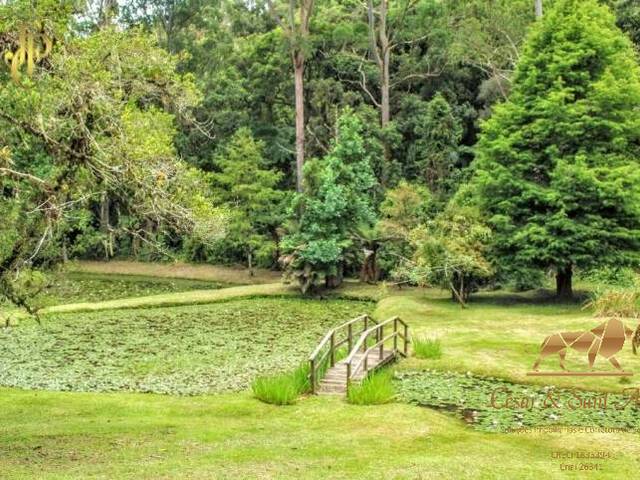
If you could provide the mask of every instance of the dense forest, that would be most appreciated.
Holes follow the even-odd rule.
[[[339,286],[345,277],[445,287],[463,305],[477,288],[509,286],[520,290],[538,287],[553,275],[559,297],[571,297],[573,274],[621,276],[640,261],[640,73],[637,56],[640,45],[640,6],[636,0],[290,0],[91,0],[85,3],[62,0],[0,1],[0,44],[4,65],[0,74],[0,293],[6,300],[29,309],[31,296],[47,282],[47,274],[68,259],[130,257],[146,260],[178,258],[188,261],[278,269],[304,291]]]

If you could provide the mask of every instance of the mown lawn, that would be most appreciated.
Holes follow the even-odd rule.
[[[630,341],[617,357],[625,369],[637,372],[634,376],[621,382],[620,378],[550,377],[529,377],[525,374],[530,371],[545,337],[556,332],[592,329],[604,320],[593,317],[580,300],[573,303],[559,303],[535,293],[521,294],[497,292],[479,294],[467,309],[462,309],[450,301],[447,293],[436,289],[387,297],[379,302],[374,314],[377,318],[387,318],[393,315],[399,315],[411,325],[412,335],[440,338],[444,354],[438,359],[423,360],[412,358],[402,363],[399,368],[406,370],[434,369],[461,372],[471,372],[483,376],[498,377],[518,382],[619,392],[621,388],[640,386],[640,357],[632,354]],[[570,370],[588,371],[587,355],[569,351],[566,364]],[[557,355],[548,357],[541,364],[541,371],[560,371]],[[598,358],[595,365],[597,371],[612,371],[613,367],[604,358]],[[628,325],[634,329],[638,324],[629,321]]]
[[[292,407],[269,406],[252,398],[246,387],[258,375],[292,368],[307,356],[328,327],[359,314],[371,311],[379,320],[398,314],[410,323],[413,335],[438,336],[442,342],[442,358],[427,360],[411,358],[393,366],[404,379],[396,382],[404,400],[418,403],[428,396],[446,408],[449,397],[477,403],[490,395],[491,381],[479,376],[536,384],[535,391],[548,384],[613,391],[639,385],[636,375],[625,385],[614,379],[536,379],[527,376],[544,336],[557,331],[591,328],[599,323],[578,304],[558,304],[532,294],[483,293],[464,311],[448,300],[446,293],[434,290],[399,290],[349,284],[326,300],[299,299],[291,289],[275,283],[211,290],[167,291],[141,296],[47,308],[42,327],[23,319],[18,326],[0,332],[0,385],[53,390],[101,391],[86,393],[0,388],[0,479],[130,478],[151,479],[441,479],[568,478],[555,455],[559,453],[607,451],[614,457],[600,462],[601,469],[588,478],[631,478],[640,470],[640,446],[637,433],[489,433],[468,425],[457,415],[402,403],[370,407],[353,406],[338,398],[305,397]],[[537,417],[501,412],[496,418],[507,425],[537,425]],[[640,373],[640,362],[627,349],[619,357],[625,367]],[[425,377],[424,369],[474,374],[470,377]],[[546,418],[539,424],[571,423],[573,417]],[[586,360],[570,353],[570,368],[583,368]],[[610,422],[627,424],[630,411]],[[551,358],[541,365],[546,371],[557,368]],[[484,427],[494,421],[490,411],[483,419]],[[381,298],[377,304],[352,299]],[[591,426],[591,417],[582,417],[579,423]],[[128,390],[174,394],[132,393]],[[527,385],[519,385],[518,392],[527,392]],[[611,369],[598,361],[599,369]]]
[[[8,479],[294,479],[554,479],[567,478],[553,452],[608,450],[615,447],[616,458],[604,461],[602,473],[587,478],[634,478],[638,472],[640,451],[637,435],[613,434],[540,433],[523,435],[482,433],[469,428],[454,418],[428,409],[398,404],[369,407],[351,406],[338,399],[323,397],[308,398],[291,407],[277,407],[263,404],[243,393],[196,397],[181,397],[135,394],[98,394],[23,392],[15,390],[0,390],[0,477]]]

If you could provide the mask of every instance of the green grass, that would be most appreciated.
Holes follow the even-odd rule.
[[[162,396],[150,394],[112,394],[29,392],[0,389],[0,477],[9,480],[127,479],[146,480],[242,479],[313,480],[382,479],[397,480],[420,479],[565,479],[567,474],[559,470],[560,461],[552,458],[552,452],[611,450],[616,455],[603,463],[603,473],[588,478],[610,479],[633,478],[637,473],[640,445],[635,434],[537,433],[518,435],[484,433],[469,428],[455,418],[429,409],[394,403],[365,408],[328,397],[308,397],[287,408],[269,405],[254,399],[247,393],[189,397]]]
[[[243,298],[271,296],[289,296],[294,297],[299,294],[296,290],[280,283],[266,284],[250,285],[226,288],[215,290],[196,290],[184,292],[167,293],[140,297],[133,297],[97,302],[84,302],[48,307],[42,310],[42,314],[60,313],[91,312],[147,308],[168,307],[190,305],[201,305]]]
[[[389,403],[395,398],[395,390],[392,379],[393,376],[391,371],[387,369],[383,369],[374,372],[365,377],[360,383],[351,385],[348,392],[347,399],[349,403],[357,405],[379,405]]]
[[[583,304],[580,300],[573,303],[559,303],[548,297],[535,292],[520,294],[505,292],[482,293],[475,295],[466,309],[462,309],[450,300],[448,292],[436,290],[427,290],[420,292],[412,292],[403,296],[396,295],[380,300],[373,315],[380,320],[397,315],[409,323],[411,337],[439,338],[446,347],[446,354],[439,358],[421,359],[414,357],[402,362],[397,368],[407,371],[427,369],[436,369],[442,371],[471,372],[480,376],[502,378],[515,382],[619,392],[621,385],[618,378],[552,377],[527,377],[538,355],[540,346],[545,337],[556,332],[589,330],[601,323],[602,319],[594,318],[591,312],[583,309]],[[640,356],[634,356],[629,342],[617,356],[625,369],[636,372],[628,386],[640,387]],[[588,369],[586,354],[568,351],[566,364],[570,370],[583,371]],[[541,371],[559,371],[558,358],[550,356],[541,363]],[[598,358],[595,364],[596,370],[610,372],[613,368],[604,358]],[[627,320],[628,327],[636,329],[637,321]]]
[[[293,371],[289,373],[284,373],[268,376],[258,377],[252,384],[252,390],[255,397],[263,402],[276,405],[290,405],[294,404],[300,395],[308,392],[310,388],[309,377],[309,364],[305,362]]]
[[[602,471],[589,477],[610,479],[629,478],[637,473],[640,454],[637,433],[489,433],[471,428],[455,416],[401,402],[363,408],[336,398],[304,396],[285,409],[259,401],[247,390],[255,378],[294,368],[304,360],[329,327],[372,308],[372,304],[341,300],[299,300],[294,290],[270,284],[217,290],[180,292],[50,308],[41,328],[30,322],[0,332],[0,384],[32,388],[114,391],[101,393],[0,390],[0,477],[10,479],[65,479],[110,478],[163,479],[350,479],[354,478],[423,479],[567,478],[553,452],[611,451],[614,457],[602,462]],[[543,392],[546,384],[620,392],[621,388],[639,386],[640,361],[627,348],[618,356],[624,367],[637,372],[624,386],[616,379],[534,379],[526,376],[546,335],[558,331],[589,329],[599,322],[577,303],[557,303],[537,294],[482,293],[464,310],[449,301],[446,291],[385,290],[348,283],[336,294],[342,297],[381,298],[373,314],[379,320],[398,315],[410,324],[412,337],[439,338],[446,347],[446,356],[423,359],[413,357],[394,365],[399,377],[393,383],[403,402],[430,405],[459,413],[460,402],[483,407],[490,387],[506,380],[523,383],[512,387],[519,393]],[[499,421],[539,426],[549,419],[515,418],[516,412],[501,412]],[[121,390],[190,394],[235,391],[207,396],[187,396],[126,393]],[[585,358],[569,353],[569,368],[584,368]],[[570,418],[566,422],[593,425],[591,417]],[[541,365],[544,370],[558,368],[550,358]],[[634,412],[612,416],[614,424]],[[611,370],[599,360],[597,369]],[[383,389],[371,388],[370,398]],[[169,305],[196,303],[181,308]],[[424,372],[437,369],[438,376]]]
[[[75,273],[71,272],[53,279],[51,287],[44,291],[37,300],[40,305],[47,306],[75,303],[90,303],[134,297],[138,297],[196,290],[213,290],[225,287],[226,284],[219,282],[196,280],[168,278],[159,278],[131,275]]]
[[[442,346],[440,340],[436,338],[420,337],[414,337],[412,341],[413,350],[416,357],[422,359],[439,359],[442,355]]]
[[[43,318],[41,326],[30,320],[10,329],[0,329],[0,385],[36,389],[85,391],[129,391],[186,394],[219,392],[246,389],[256,377],[294,368],[304,361],[329,328],[372,309],[374,304],[358,301],[336,300],[313,300],[289,298],[256,298],[197,306],[48,315]]]

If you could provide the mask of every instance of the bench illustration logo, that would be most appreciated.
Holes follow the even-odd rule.
[[[555,333],[545,338],[541,346],[539,355],[533,366],[532,371],[526,374],[532,376],[630,376],[634,373],[625,371],[615,356],[624,348],[625,344],[630,343],[634,354],[637,354],[640,346],[640,324],[636,329],[635,333],[618,318],[612,318],[590,330]],[[570,350],[586,354],[590,371],[580,372],[568,371],[564,363],[565,357]],[[559,365],[562,371],[558,372],[539,372],[539,365],[545,358],[556,354],[558,355]],[[607,372],[597,372],[592,370],[598,357],[608,360],[615,370]]]

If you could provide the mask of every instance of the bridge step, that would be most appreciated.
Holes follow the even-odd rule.
[[[328,369],[324,377],[319,384],[318,394],[331,395],[342,395],[346,394],[347,373],[346,364],[342,362],[337,362],[335,366]],[[369,370],[387,363],[395,358],[395,354],[393,350],[383,350],[382,360],[378,350],[369,353],[367,361]],[[353,378],[352,381],[359,381],[364,377],[362,367]],[[357,365],[364,355],[358,353],[354,358],[354,365]]]

